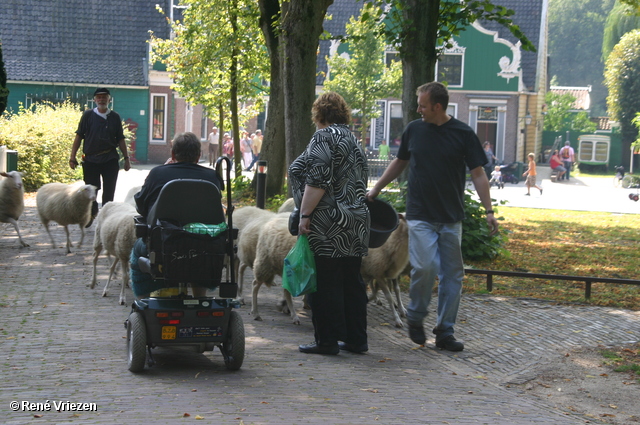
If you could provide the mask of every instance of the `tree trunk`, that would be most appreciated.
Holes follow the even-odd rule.
[[[270,88],[263,144],[260,155],[260,160],[266,160],[268,165],[266,196],[270,197],[282,193],[284,185],[284,179],[287,168],[286,157],[284,106],[284,94],[282,80],[282,53],[278,35],[276,31],[275,25],[280,16],[280,9],[279,0],[260,0],[259,4],[261,13],[260,20],[260,25],[264,35],[270,58]]]
[[[332,4],[334,0],[291,0],[283,3],[282,14],[282,40],[284,54],[283,73],[286,147],[286,164],[290,164],[305,148],[315,130],[311,118],[311,108],[315,98],[317,59],[317,54],[320,36],[323,30],[322,26],[327,9]]]
[[[234,160],[235,178],[242,176],[243,165],[242,164],[242,153],[240,148],[239,131],[238,104],[238,62],[239,52],[236,45],[234,47],[230,65],[230,103],[234,145]],[[237,16],[238,5],[237,0],[234,0],[233,11],[231,18],[231,24],[233,33],[237,35],[238,33]]]
[[[421,85],[435,80],[435,69],[437,58],[436,49],[440,0],[404,0],[405,6],[403,10],[405,25],[403,29],[404,37],[400,51],[403,69],[403,92],[402,96],[403,114],[403,122],[405,126],[410,122],[418,118],[416,89]]]
[[[2,52],[2,45],[0,42],[0,114],[1,116],[7,107],[9,90],[6,88],[7,80],[6,69],[5,71]]]

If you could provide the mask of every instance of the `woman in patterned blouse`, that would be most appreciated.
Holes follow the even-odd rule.
[[[366,314],[367,297],[366,288],[360,274],[361,258],[366,255],[369,240],[370,218],[365,202],[368,174],[366,154],[348,127],[351,118],[349,108],[343,98],[335,92],[326,92],[313,103],[312,118],[317,128],[306,149],[289,167],[289,180],[295,202],[301,213],[299,233],[308,235],[310,245],[315,257],[317,273],[317,291],[309,296],[315,335],[315,343],[298,346],[301,352],[323,354],[338,354],[340,349],[360,353],[367,351]]]

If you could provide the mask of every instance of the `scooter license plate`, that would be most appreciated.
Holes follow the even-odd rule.
[[[161,336],[162,340],[171,340],[176,339],[177,334],[177,330],[176,326],[163,326],[162,329],[162,334]]]

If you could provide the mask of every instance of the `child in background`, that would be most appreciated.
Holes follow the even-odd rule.
[[[529,161],[528,166],[528,170],[523,173],[523,177],[527,176],[526,177],[527,194],[524,196],[530,196],[530,188],[535,187],[539,189],[542,196],[543,190],[541,187],[536,185],[536,179],[537,173],[536,169],[535,156],[532,152],[528,156]]]
[[[499,188],[502,188],[502,177],[501,173],[500,166],[495,166],[494,171],[491,172],[490,186],[491,185],[495,183]]]

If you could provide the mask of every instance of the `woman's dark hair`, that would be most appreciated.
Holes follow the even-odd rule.
[[[172,143],[172,152],[177,162],[187,162],[198,163],[201,153],[201,144],[199,139],[193,132],[184,132],[175,136]]]
[[[331,124],[349,124],[351,120],[351,113],[349,107],[341,95],[335,92],[325,92],[316,99],[312,107],[312,119],[314,123],[326,125]]]

